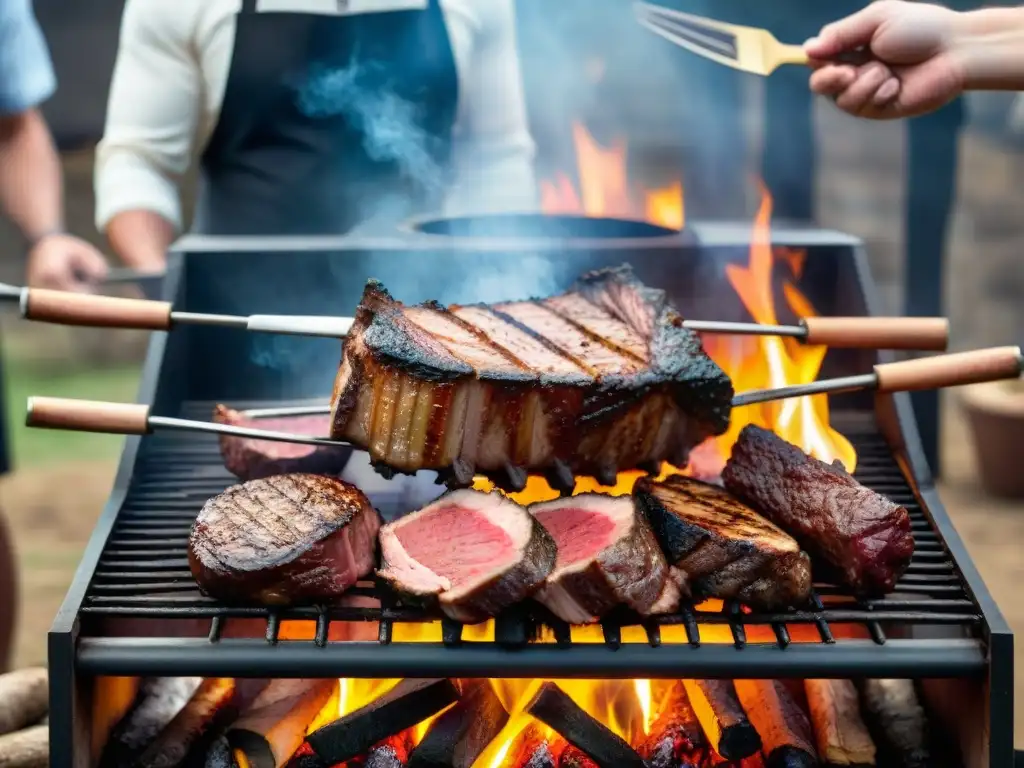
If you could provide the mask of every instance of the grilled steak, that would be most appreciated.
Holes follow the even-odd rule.
[[[225,466],[231,473],[244,481],[274,475],[301,472],[326,475],[337,475],[343,470],[352,452],[349,446],[330,447],[290,443],[220,435],[220,447]],[[276,418],[249,418],[245,414],[222,405],[216,405],[212,419],[220,424],[285,432],[311,436],[326,436],[330,429],[330,416],[324,415]]]
[[[624,604],[642,614],[648,614],[661,596],[668,579],[668,566],[651,530],[629,496],[613,496],[591,493],[531,505],[529,510],[553,538],[558,548],[555,566],[536,598],[554,614],[568,623],[583,624],[599,619],[614,607]]]
[[[521,489],[528,473],[546,473],[560,489],[571,489],[573,472],[612,482],[616,472],[663,460],[684,466],[690,447],[727,430],[732,392],[730,379],[704,352],[696,335],[682,327],[681,319],[661,291],[645,287],[625,267],[586,274],[569,293],[544,299],[483,306],[401,305],[375,280],[367,285],[345,344],[332,399],[332,436],[367,449],[377,466],[403,472],[431,469],[441,471],[456,485],[468,485],[474,473],[486,474],[506,488]]]
[[[290,474],[249,481],[232,487],[210,499],[199,513],[189,538],[189,562],[194,577],[205,594],[227,601],[251,602],[272,605],[330,602],[338,598],[360,578],[369,574],[373,567],[380,520],[366,496],[355,487],[336,479],[308,474]]]
[[[909,515],[904,508],[859,483],[837,463],[830,465],[806,455],[803,451],[767,430],[749,424],[742,431],[723,472],[725,487],[793,535],[803,548],[841,582],[858,594],[877,595],[891,592],[910,562],[914,549]]]
[[[794,539],[720,487],[676,474],[659,483],[647,477],[638,480],[634,487],[634,494],[670,563],[685,574],[693,596],[736,599],[753,607],[770,610],[805,603],[811,590],[810,560]]]
[[[541,525],[522,507],[499,493],[485,493],[466,489],[447,493],[426,507],[381,528],[379,535],[382,565],[377,574],[399,592],[413,597],[437,599],[442,610],[453,619],[466,623],[480,622],[533,595],[542,585],[554,566],[556,557],[555,543]]]

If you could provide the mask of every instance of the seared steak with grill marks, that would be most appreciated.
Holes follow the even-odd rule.
[[[662,292],[640,284],[627,267],[585,274],[569,293],[544,299],[500,304],[444,307],[433,302],[418,306],[402,306],[376,280],[368,283],[346,341],[332,399],[332,436],[366,448],[377,466],[403,472],[432,469],[448,473],[455,485],[468,485],[475,473],[487,474],[506,488],[521,489],[528,473],[546,473],[562,489],[571,488],[574,472],[612,482],[617,472],[664,460],[683,466],[690,448],[727,429],[733,388],[727,376],[704,352],[697,336],[682,327],[682,320]]]
[[[189,538],[189,562],[194,577],[205,594],[227,601],[279,605],[328,602],[336,599],[373,569],[380,518],[364,494],[355,487],[339,480],[310,474],[277,475],[237,485],[210,499],[199,513]]]
[[[856,593],[869,596],[892,592],[897,581],[909,565],[914,549],[910,519],[906,509],[859,483],[837,462],[830,465],[812,457],[768,430],[749,425],[742,430],[722,475],[725,487],[793,535],[803,548],[832,574]]]
[[[617,606],[624,604],[642,614],[649,614],[662,596],[668,581],[668,565],[648,524],[637,511],[631,497],[589,493],[531,505],[529,511],[552,536],[558,548],[556,566],[535,598],[554,614],[568,623],[581,624],[595,621]],[[670,585],[664,605],[659,605],[657,610],[668,611],[674,608]],[[678,604],[679,592],[676,588],[673,601]]]
[[[522,507],[499,493],[487,493],[466,489],[447,493],[426,507],[381,528],[379,535],[382,565],[378,575],[400,593],[419,598],[437,599],[441,609],[451,618],[464,623],[478,623],[535,594],[555,565],[556,544],[541,525]]]
[[[262,440],[226,435],[220,435],[220,447],[225,466],[231,473],[244,481],[274,475],[301,472],[326,475],[337,475],[343,470],[352,452],[349,446],[330,447]],[[273,418],[249,418],[245,414],[222,405],[216,405],[212,420],[221,424],[321,437],[329,433],[331,422],[329,415],[319,415]]]
[[[811,590],[810,560],[793,538],[718,486],[677,475],[658,482],[646,477],[638,479],[633,491],[670,563],[685,574],[694,596],[736,599],[753,607],[770,610],[805,603]]]

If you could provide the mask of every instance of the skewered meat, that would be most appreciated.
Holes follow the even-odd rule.
[[[332,602],[373,569],[380,518],[364,494],[355,487],[336,479],[306,473],[267,477],[237,485],[210,499],[199,513],[189,538],[189,560],[192,573],[202,591],[225,601],[251,601],[268,605]]]
[[[684,466],[690,448],[727,429],[733,391],[728,377],[704,352],[696,335],[682,327],[682,320],[661,291],[643,286],[627,267],[585,274],[569,293],[544,299],[501,304],[444,307],[434,302],[404,307],[375,280],[367,285],[345,344],[332,399],[332,436],[366,448],[377,466],[404,473],[430,468],[448,473],[455,484],[467,485],[475,472],[487,474],[506,487],[521,490],[528,473],[547,473],[561,488],[572,487],[572,472],[610,480],[620,471],[663,460]]]
[[[327,475],[337,475],[343,470],[352,452],[349,446],[319,446],[255,439],[226,435],[220,435],[220,447],[226,469],[243,481],[281,474],[300,472]],[[216,405],[212,420],[221,424],[321,437],[328,434],[331,422],[329,415],[319,415],[277,418],[249,418],[245,414],[222,405]]]
[[[910,519],[906,509],[859,483],[837,462],[830,465],[807,455],[798,448],[765,429],[748,424],[741,432],[723,472],[725,487],[793,535],[810,556],[834,572],[834,576],[858,594],[874,595],[892,592],[897,581],[909,565],[914,549]]]
[[[593,493],[589,493],[531,505],[529,510],[554,539],[558,549],[555,567],[535,598],[557,616],[568,623],[581,624],[595,621],[617,606],[625,604],[642,614],[647,614],[663,592],[668,575],[668,566],[651,530],[629,496],[616,497]]]
[[[809,558],[791,537],[718,486],[677,475],[660,482],[644,477],[634,485],[634,494],[670,563],[685,575],[693,596],[736,599],[754,607],[769,610],[805,603],[811,590],[811,575]]]
[[[485,493],[472,490],[459,490],[445,494],[425,508],[382,527],[379,534],[382,567],[377,574],[399,592],[413,597],[437,599],[442,610],[453,619],[466,623],[480,622],[533,595],[542,585],[556,563],[556,546],[550,535],[524,508],[499,493]]]

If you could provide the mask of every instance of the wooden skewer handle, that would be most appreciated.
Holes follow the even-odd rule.
[[[168,330],[171,326],[171,303],[164,302],[84,294],[46,289],[27,289],[23,295],[22,306],[22,316],[27,319],[66,325],[96,327],[147,330]]]
[[[881,392],[908,391],[942,388],[984,382],[1018,378],[1022,371],[1021,349],[1013,346],[992,348],[912,360],[876,365],[874,371],[878,380],[877,390]]]
[[[949,320],[944,318],[886,317],[815,317],[802,319],[801,323],[807,330],[805,342],[809,344],[848,348],[943,351],[947,349],[949,338]]]
[[[139,404],[108,402],[46,397],[31,397],[28,402],[26,425],[30,427],[130,435],[142,435],[148,433],[149,406]]]

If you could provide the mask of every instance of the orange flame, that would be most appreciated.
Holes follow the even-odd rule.
[[[572,125],[581,194],[565,174],[558,174],[554,182],[542,182],[542,209],[549,213],[575,213],[590,216],[616,216],[641,215],[649,222],[680,230],[685,222],[683,185],[679,181],[665,188],[632,193],[627,175],[627,149],[625,140],[617,139],[608,147],[601,147],[580,123]],[[849,441],[829,425],[828,396],[820,395],[736,409],[727,433],[694,449],[688,471],[701,476],[714,476],[721,470],[741,429],[749,423],[768,428],[824,462],[840,461],[852,472],[858,457]],[[789,338],[722,335],[704,335],[704,348],[731,378],[737,392],[812,382],[817,378],[827,348],[803,345]],[[754,222],[748,264],[726,266],[728,281],[754,320],[763,324],[778,324],[773,279],[776,261],[784,263],[793,279],[801,278],[807,254],[803,249],[772,249],[770,229],[772,199],[763,186],[761,204]],[[790,279],[783,281],[782,292],[789,309],[798,317],[815,317],[814,307]],[[617,495],[629,492],[640,472],[621,473],[613,487],[605,487],[581,478],[573,492],[601,491]],[[555,497],[543,479],[531,478],[525,490],[512,496],[518,501],[531,502]],[[662,476],[682,471],[664,464]],[[491,485],[482,480],[475,487],[489,489]]]

